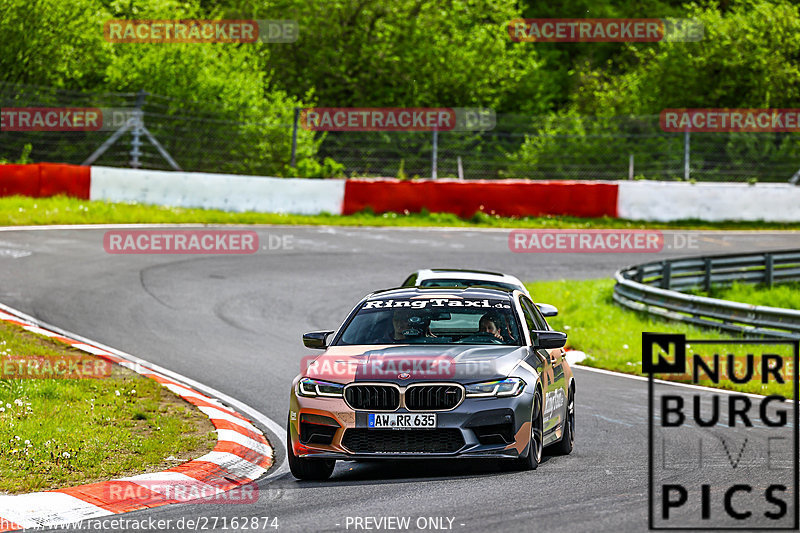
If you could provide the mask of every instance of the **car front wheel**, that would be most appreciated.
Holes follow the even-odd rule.
[[[542,401],[541,391],[537,388],[534,398],[532,407],[531,426],[531,436],[527,454],[517,459],[518,467],[523,470],[535,470],[541,461],[543,450],[543,424]]]

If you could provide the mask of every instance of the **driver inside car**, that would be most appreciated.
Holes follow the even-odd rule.
[[[479,325],[479,333],[488,333],[496,338],[505,341],[497,325],[498,319],[493,315],[489,314],[485,314],[480,318]]]
[[[435,336],[430,332],[429,325],[429,320],[426,320],[413,310],[407,309],[398,309],[394,311],[392,320],[393,330],[393,340],[400,340],[412,337],[418,337],[420,336],[431,337]]]

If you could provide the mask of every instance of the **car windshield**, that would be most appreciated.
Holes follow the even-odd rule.
[[[465,279],[461,278],[456,279],[442,278],[422,280],[419,284],[420,287],[453,287],[466,288],[476,286],[505,289],[510,290],[520,289],[521,288],[513,284],[493,281]]]
[[[346,326],[336,345],[427,344],[457,344],[520,345],[520,329],[510,299],[462,298],[427,296],[423,298],[370,300],[365,302]]]

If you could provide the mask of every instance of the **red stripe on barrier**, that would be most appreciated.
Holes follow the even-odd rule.
[[[25,165],[0,165],[0,196],[22,195],[35,198],[62,195],[89,200],[91,167],[85,166],[72,165],[64,164],[40,163]]]
[[[90,167],[73,165],[40,163],[40,185],[39,196],[44,197],[59,195],[65,195],[81,199],[89,199],[90,185]]]
[[[33,197],[38,197],[40,187],[39,185],[40,175],[38,165],[24,165],[8,164],[4,165],[0,164],[0,196],[8,196],[19,195]]]
[[[560,215],[587,217],[617,216],[617,202],[618,188],[616,183],[569,181],[485,180],[464,181],[442,180],[403,181],[392,179],[356,179],[346,181],[343,214],[352,214],[369,207],[376,212],[419,212],[424,208],[432,212],[448,212],[463,217],[469,217],[480,211],[506,216],[529,216]]]

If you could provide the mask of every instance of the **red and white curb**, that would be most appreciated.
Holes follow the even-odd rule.
[[[273,450],[262,432],[244,417],[220,401],[197,391],[191,386],[180,382],[137,362],[126,359],[108,350],[41,327],[3,306],[0,316],[0,320],[17,325],[31,332],[46,336],[130,369],[145,377],[154,379],[208,416],[217,433],[217,444],[210,453],[162,472],[144,474],[120,479],[43,492],[20,495],[0,495],[0,532],[27,528],[52,526],[180,502],[170,490],[170,485],[179,485],[189,492],[205,495],[220,494],[252,482],[264,475],[273,463]],[[124,498],[120,494],[134,496]]]

